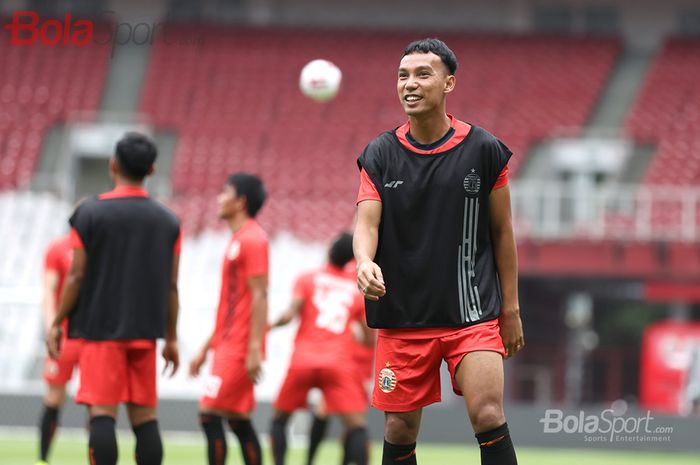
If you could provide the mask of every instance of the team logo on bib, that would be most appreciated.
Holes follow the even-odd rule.
[[[389,368],[383,368],[379,374],[379,387],[383,393],[388,393],[392,392],[395,388],[397,383],[397,379],[394,371]]]
[[[463,185],[467,193],[471,195],[476,195],[479,193],[481,185],[481,180],[475,169],[471,169],[471,172],[464,178]]]

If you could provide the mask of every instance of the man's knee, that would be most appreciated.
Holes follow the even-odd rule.
[[[62,406],[65,400],[65,386],[61,386],[49,385],[44,398],[44,404],[50,407],[54,408],[58,408]]]
[[[127,404],[127,412],[130,423],[132,427],[136,427],[140,425],[157,419],[157,413],[156,408],[152,407],[135,404]]]
[[[505,417],[501,403],[496,401],[486,400],[475,405],[472,412],[470,412],[470,419],[475,432],[480,433],[480,432],[489,431],[498,427],[505,423]]]
[[[405,413],[386,413],[385,418],[385,437],[387,441],[393,444],[411,444],[416,442],[420,426],[420,415],[416,415],[415,412],[409,412]]]
[[[364,427],[366,423],[365,418],[365,414],[362,412],[356,412],[352,413],[341,414],[341,419],[344,425],[347,430],[351,430],[356,428],[360,428]]]

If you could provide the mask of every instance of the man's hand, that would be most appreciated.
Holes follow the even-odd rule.
[[[165,345],[162,352],[162,356],[166,363],[163,371],[163,375],[167,373],[169,366],[171,369],[169,377],[173,377],[179,367],[179,352],[177,342],[177,340],[172,339],[170,340],[166,340]]]
[[[262,354],[260,350],[251,348],[248,352],[246,359],[246,367],[248,375],[255,385],[260,381],[262,374]]]
[[[47,332],[45,341],[48,353],[51,358],[56,359],[60,356],[60,344],[62,336],[62,330],[61,326],[54,323],[52,324]]]
[[[386,293],[385,285],[382,273],[380,267],[372,261],[368,260],[365,260],[357,264],[357,281],[358,287],[366,299],[374,301],[378,301],[380,297],[384,296]]]
[[[514,308],[503,309],[499,318],[500,329],[500,333],[506,353],[505,358],[509,358],[522,349],[525,345],[521,319],[518,307]]]
[[[206,360],[208,349],[207,351],[206,347],[201,350],[198,353],[191,361],[189,367],[189,375],[192,377],[197,377],[202,367]]]

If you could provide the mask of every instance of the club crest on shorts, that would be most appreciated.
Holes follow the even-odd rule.
[[[391,393],[395,388],[397,383],[397,379],[394,371],[389,368],[384,368],[380,371],[378,380],[381,391],[385,393]]]
[[[476,195],[480,192],[481,182],[480,176],[476,172],[476,170],[472,168],[470,172],[464,179],[463,184],[464,188],[468,194],[472,195]]]
[[[204,385],[204,393],[205,397],[213,398],[217,398],[222,384],[222,377],[211,375],[206,378]]]
[[[50,359],[47,364],[45,368],[45,371],[48,376],[52,377],[57,376],[59,370],[58,363],[54,360]]]

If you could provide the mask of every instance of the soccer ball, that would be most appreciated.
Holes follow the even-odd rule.
[[[319,102],[329,101],[335,97],[339,89],[341,81],[342,74],[339,68],[331,62],[323,59],[317,59],[311,61],[304,66],[300,74],[299,85],[303,94],[312,99]]]

